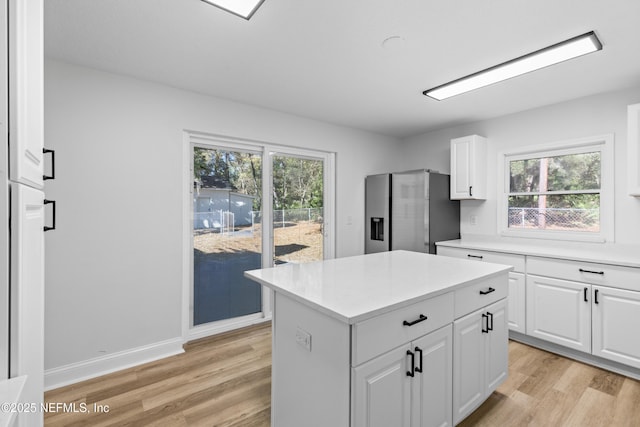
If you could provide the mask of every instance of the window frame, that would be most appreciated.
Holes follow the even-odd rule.
[[[614,134],[606,134],[530,146],[520,147],[498,153],[499,176],[503,178],[498,180],[497,226],[498,234],[502,236],[571,241],[596,242],[614,242],[614,171],[613,167],[614,155],[613,149],[614,141]],[[508,228],[508,201],[510,194],[510,171],[509,162],[517,160],[550,157],[572,154],[588,153],[591,152],[600,152],[601,160],[601,168],[600,172],[601,184],[599,193],[600,197],[600,232],[556,230],[518,229]],[[567,191],[560,194],[594,194],[593,190]]]

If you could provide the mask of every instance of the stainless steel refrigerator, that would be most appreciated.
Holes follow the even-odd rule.
[[[398,173],[383,174],[367,176],[365,183],[365,254],[400,249],[420,252],[435,253],[435,242],[460,238],[460,203],[456,200],[450,200],[449,184],[450,176],[427,170],[417,170]]]

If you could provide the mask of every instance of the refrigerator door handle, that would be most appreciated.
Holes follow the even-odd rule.
[[[44,201],[44,205],[50,204],[54,205],[52,207],[52,226],[46,226],[46,224],[43,228],[44,232],[54,230],[56,229],[56,201],[54,200],[49,200],[45,199]]]

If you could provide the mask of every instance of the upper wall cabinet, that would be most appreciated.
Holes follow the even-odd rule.
[[[484,200],[486,197],[486,138],[476,135],[472,135],[451,140],[451,174],[450,197],[453,200]]]
[[[629,193],[631,196],[640,197],[640,120],[640,104],[628,105],[628,131],[627,135],[628,157]]]
[[[9,129],[10,179],[36,188],[42,188],[44,168],[43,163],[43,55],[43,0],[9,0],[9,31],[8,35],[9,53],[9,102],[10,106]]]

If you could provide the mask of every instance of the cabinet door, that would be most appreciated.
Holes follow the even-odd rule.
[[[407,372],[412,370],[411,358],[407,353],[411,346],[406,345],[393,350],[353,369],[352,401],[353,405],[353,425],[360,427],[386,427],[391,426],[406,427],[410,426],[411,418],[411,389],[413,377],[408,376]]]
[[[27,381],[21,398],[22,402],[35,404],[39,407],[43,400],[44,376],[44,233],[44,196],[42,192],[23,185],[12,184],[11,189],[11,335],[10,377],[26,375]],[[42,426],[42,412],[19,413],[19,425]]]
[[[450,199],[483,199],[487,196],[485,195],[486,167],[486,139],[477,135],[473,135],[451,140],[451,176]]]
[[[591,349],[591,285],[582,283],[537,276],[527,275],[527,296],[526,319],[527,334],[545,340],[574,349],[590,353]]]
[[[490,395],[507,378],[508,372],[508,342],[507,301],[503,299],[482,310],[485,313],[490,317],[486,320],[489,333],[485,334],[485,355],[486,367],[485,396]]]
[[[450,195],[451,199],[466,199],[470,198],[469,190],[472,186],[471,179],[472,155],[471,138],[459,138],[451,141],[451,180]]]
[[[605,287],[594,286],[592,299],[593,305],[593,354],[608,359],[638,368],[640,368],[640,339],[630,339],[630,331],[640,331],[640,292],[616,289]]]
[[[526,333],[525,320],[526,322],[526,294],[525,275],[521,273],[517,273],[509,272],[509,279],[508,312],[508,323],[509,329],[515,331],[515,332]]]
[[[43,181],[43,77],[43,0],[9,0],[9,84],[10,116],[9,128],[10,142],[11,180],[42,189]]]
[[[481,404],[485,396],[485,388],[484,337],[483,328],[485,331],[483,318],[480,310],[454,321],[453,390],[453,423],[457,424]]]
[[[413,350],[416,354],[416,365],[422,372],[416,374],[415,379],[412,383],[412,427],[443,427],[452,425],[452,344],[453,338],[452,325],[448,325],[431,333],[412,343]]]

